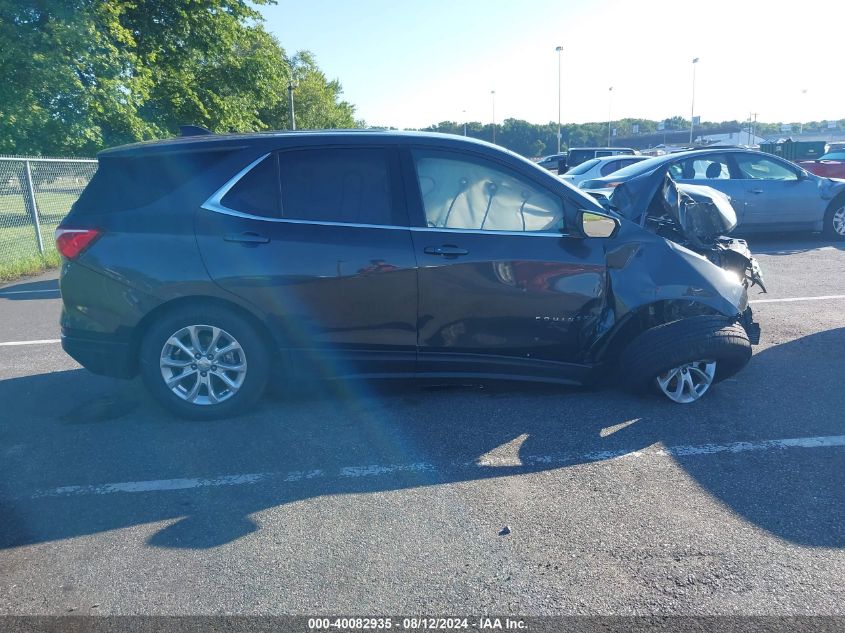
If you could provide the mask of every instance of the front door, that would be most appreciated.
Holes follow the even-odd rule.
[[[761,229],[771,229],[812,224],[818,220],[818,188],[816,182],[799,176],[799,170],[778,159],[766,157],[751,153],[736,152],[732,154],[735,162],[735,168],[732,182],[737,184],[739,190],[744,197],[745,211],[742,220],[743,227]]]
[[[578,369],[563,364],[580,362],[585,345],[603,304],[606,281],[603,249],[596,242],[565,236],[564,199],[555,191],[505,165],[469,153],[413,150],[413,188],[419,190],[422,214],[412,236],[419,267],[418,364],[421,372],[539,375],[550,373],[561,379]]]
[[[297,360],[329,374],[413,372],[416,352],[416,267],[404,201],[397,193],[398,158],[392,149],[350,147],[294,150],[272,153],[259,160],[236,183],[230,183],[198,212],[196,231],[199,245],[210,276],[222,287],[248,301],[262,313],[285,349]]]

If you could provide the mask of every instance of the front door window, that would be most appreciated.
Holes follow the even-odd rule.
[[[564,228],[563,204],[561,199],[543,190],[527,180],[487,162],[470,158],[415,152],[417,175],[423,203],[427,226],[437,228],[493,231],[558,232]]]

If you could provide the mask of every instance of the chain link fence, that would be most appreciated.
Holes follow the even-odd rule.
[[[97,160],[12,157],[0,157],[0,271],[12,269],[24,262],[42,260],[46,261],[56,254],[52,233],[93,176],[97,168]]]

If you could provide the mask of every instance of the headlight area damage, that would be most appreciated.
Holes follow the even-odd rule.
[[[663,168],[631,180],[619,186],[604,203],[622,215],[655,233],[702,255],[719,267],[734,272],[750,286],[758,285],[765,294],[766,289],[759,264],[752,255],[745,240],[726,237],[737,226],[737,216],[727,195],[711,187],[675,182]]]
[[[605,205],[643,228],[622,222],[620,246],[607,250],[607,302],[589,337],[589,360],[603,364],[618,361],[622,379],[635,389],[653,387],[678,403],[694,402],[713,384],[738,372],[751,358],[751,345],[759,343],[760,331],[748,304],[748,290],[755,285],[766,292],[761,272],[745,241],[724,236],[736,226],[736,216],[727,196],[709,187],[678,185],[664,173],[652,173],[619,186]]]

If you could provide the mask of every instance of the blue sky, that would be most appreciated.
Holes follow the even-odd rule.
[[[764,121],[845,118],[845,86],[841,42],[833,42],[845,19],[845,1],[817,0],[803,5],[782,0],[710,0],[703,2],[648,0],[609,1],[553,0],[431,0],[424,2],[373,0],[278,0],[278,5],[262,8],[267,27],[290,53],[304,49],[312,51],[328,76],[342,81],[346,98],[357,106],[357,116],[376,126],[420,127],[443,120],[491,121],[494,89],[496,121],[511,117],[537,122],[557,121],[557,45],[563,45],[563,122],[581,122],[633,116],[657,119],[690,113],[693,57],[701,58],[696,70],[696,114],[707,120],[745,119],[752,110]]]

